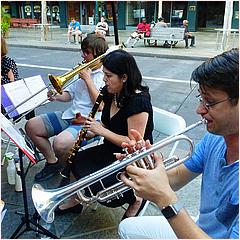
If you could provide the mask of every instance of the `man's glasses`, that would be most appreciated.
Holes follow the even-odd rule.
[[[197,99],[200,103],[201,104],[208,110],[209,110],[214,106],[220,103],[230,100],[232,100],[232,98],[228,98],[218,101],[211,103],[209,103],[203,100],[200,94],[196,96]]]

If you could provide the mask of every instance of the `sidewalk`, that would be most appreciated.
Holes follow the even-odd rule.
[[[137,56],[162,57],[180,59],[205,60],[216,55],[220,54],[222,52],[219,48],[218,50],[216,41],[217,33],[215,32],[195,32],[194,34],[196,37],[196,47],[189,49],[184,48],[185,44],[184,41],[180,42],[173,48],[164,48],[160,42],[157,47],[153,46],[144,46],[142,39],[135,45],[135,48],[127,48],[127,51]],[[41,33],[40,29],[27,29],[11,28],[7,41],[9,46],[29,47],[44,48],[55,50],[77,51],[81,46],[72,44],[68,45],[65,44],[67,37],[67,29],[55,28],[51,28],[48,33],[48,41],[41,41]],[[132,30],[119,30],[119,42],[125,42],[129,36]],[[106,38],[110,46],[115,44],[115,38],[112,31],[109,32],[111,36],[107,36]],[[239,40],[239,35],[237,35],[235,41],[234,47],[237,47]],[[228,44],[228,49],[232,48],[232,36]],[[91,32],[93,29],[87,29],[83,32]],[[221,41],[221,37],[219,41]],[[220,42],[219,47],[220,49]]]

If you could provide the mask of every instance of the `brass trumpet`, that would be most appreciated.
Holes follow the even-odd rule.
[[[104,202],[109,201],[120,196],[130,188],[125,185],[121,181],[107,188],[103,186],[102,180],[113,173],[117,173],[128,165],[130,164],[145,165],[148,170],[154,168],[154,163],[150,155],[160,149],[168,145],[180,140],[186,141],[189,145],[189,151],[184,157],[180,159],[176,155],[164,160],[164,164],[166,171],[179,165],[189,158],[192,154],[193,149],[193,145],[192,140],[182,134],[204,123],[204,119],[200,121],[191,125],[183,130],[160,141],[152,145],[150,149],[143,148],[131,154],[127,155],[124,159],[120,161],[116,161],[110,165],[96,172],[82,178],[77,181],[70,184],[66,186],[60,188],[49,190],[45,190],[42,186],[38,184],[34,184],[32,188],[32,196],[33,202],[35,207],[42,219],[48,223],[54,222],[54,210],[61,202],[70,197],[77,192],[81,203],[90,204],[97,201],[100,202]],[[92,194],[91,197],[85,196],[82,191],[98,181],[102,184],[103,190],[100,191],[95,195]]]

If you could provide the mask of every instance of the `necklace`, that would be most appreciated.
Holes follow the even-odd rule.
[[[116,107],[118,107],[117,98],[117,94],[115,93],[113,98],[113,102]]]

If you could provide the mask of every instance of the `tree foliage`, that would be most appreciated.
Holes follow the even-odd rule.
[[[11,21],[11,17],[10,14],[6,13],[4,7],[2,7],[1,10],[1,33],[3,37],[7,37],[6,36],[9,30]]]

